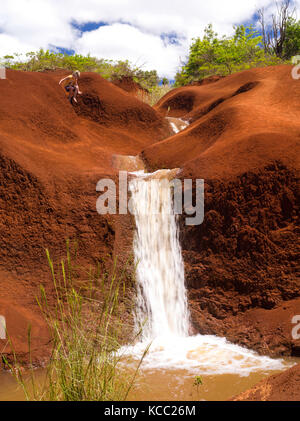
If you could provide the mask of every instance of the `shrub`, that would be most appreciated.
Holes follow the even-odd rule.
[[[206,27],[203,38],[196,38],[191,45],[189,54],[188,61],[176,75],[176,86],[185,85],[212,75],[219,75],[224,76],[239,71],[249,69],[254,67],[277,64],[281,62],[277,57],[265,54],[261,44],[263,39],[252,26],[246,28],[242,25],[235,27],[235,34],[231,37],[220,37],[214,32],[211,24]]]
[[[4,56],[0,61],[0,65],[17,70],[30,71],[46,71],[60,69],[86,71],[93,71],[98,73],[103,77],[111,81],[122,78],[124,76],[130,76],[135,81],[139,83],[144,89],[150,89],[157,85],[159,80],[156,70],[148,71],[144,71],[140,68],[132,65],[128,60],[122,61],[115,61],[102,59],[98,59],[89,55],[85,56],[78,54],[72,54],[72,55],[53,52],[47,50],[41,49],[37,52],[30,52],[25,55],[25,60],[18,54]]]

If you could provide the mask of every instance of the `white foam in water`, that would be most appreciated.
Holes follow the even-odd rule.
[[[266,372],[274,370],[281,370],[289,366],[283,361],[278,359],[277,360],[264,356],[260,356],[254,352],[236,345],[230,343],[224,338],[208,335],[197,335],[186,337],[159,337],[154,339],[146,356],[143,361],[142,367],[145,369],[180,369],[190,371],[197,374],[213,375],[230,374],[236,374],[242,376],[246,376],[255,371]],[[144,341],[138,343],[134,346],[123,347],[121,351],[122,355],[127,356],[131,356],[139,361],[150,342]]]
[[[282,370],[285,366],[284,362],[259,355],[252,351],[230,343],[224,338],[208,335],[201,335],[189,336],[189,319],[188,304],[184,280],[184,267],[178,235],[178,229],[173,209],[172,194],[167,180],[146,178],[149,174],[141,172],[135,172],[136,177],[130,181],[129,188],[131,192],[136,224],[136,230],[134,238],[134,253],[137,266],[137,297],[135,319],[136,330],[142,329],[141,341],[134,346],[123,347],[121,353],[140,359],[147,346],[151,343],[151,347],[143,362],[143,368],[167,368],[192,370],[198,374],[217,374],[232,373],[242,375],[246,375],[254,371]]]
[[[183,120],[179,118],[166,117],[169,122],[170,125],[174,133],[176,134],[185,129],[189,124],[188,122]]]
[[[180,130],[179,130],[173,122],[170,122],[170,124],[175,134],[179,133]]]

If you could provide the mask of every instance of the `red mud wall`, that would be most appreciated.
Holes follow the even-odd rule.
[[[241,72],[202,86],[189,86],[171,91],[157,104],[156,109],[163,114],[169,109],[169,115],[179,116],[190,121],[190,126],[179,134],[143,149],[143,156],[150,168],[183,167],[182,178],[201,178],[205,180],[205,215],[203,225],[186,227],[182,218],[181,224],[181,238],[186,269],[186,277],[193,323],[198,332],[225,336],[232,341],[271,355],[299,355],[299,343],[292,338],[292,317],[300,312],[299,247],[299,183],[300,127],[299,111],[300,101],[300,82],[291,78],[291,66],[277,66]]]
[[[7,324],[21,354],[26,351],[26,332],[23,325],[33,321],[36,339],[34,350],[41,352],[48,339],[34,297],[40,283],[50,284],[44,249],[49,248],[54,260],[65,255],[65,238],[77,239],[79,243],[79,263],[86,267],[101,257],[128,250],[128,244],[121,245],[129,238],[130,222],[99,215],[95,207],[97,196],[95,185],[101,177],[116,177],[116,171],[112,166],[112,154],[135,155],[141,153],[149,169],[182,167],[182,177],[205,179],[205,219],[201,226],[187,227],[181,219],[181,237],[193,324],[197,331],[222,335],[233,341],[271,355],[296,354],[300,347],[291,337],[291,317],[300,312],[298,260],[299,246],[299,157],[300,123],[299,119],[300,83],[291,78],[291,66],[277,66],[241,72],[206,84],[176,89],[167,94],[153,109],[123,90],[92,73],[83,74],[79,85],[84,95],[78,97],[78,107],[71,106],[58,82],[67,72],[32,73],[8,71],[6,80],[0,80],[0,212],[0,314],[8,316]],[[169,116],[177,116],[190,121],[190,126],[182,132],[170,137],[170,128],[163,117],[169,109]]]
[[[78,105],[73,107],[68,102],[65,93],[57,82],[69,72],[28,73],[7,70],[7,80],[0,80],[0,301],[0,313],[6,317],[8,332],[13,339],[16,351],[20,354],[27,352],[27,325],[33,324],[33,352],[41,358],[44,354],[43,347],[48,341],[48,334],[35,300],[39,285],[43,282],[50,291],[50,275],[45,253],[47,247],[55,262],[66,255],[66,239],[77,241],[79,246],[78,264],[87,267],[102,258],[109,260],[113,255],[116,227],[112,217],[98,214],[96,210],[96,182],[103,177],[115,177],[116,171],[112,166],[112,154],[136,155],[144,147],[169,135],[170,128],[163,118],[153,109],[94,73],[83,73],[79,83],[83,94],[78,97]],[[2,346],[9,351],[6,341],[0,341],[0,351]]]

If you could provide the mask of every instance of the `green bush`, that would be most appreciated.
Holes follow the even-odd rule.
[[[138,67],[132,65],[128,60],[122,61],[115,61],[95,58],[89,55],[85,56],[78,54],[71,55],[53,52],[41,49],[37,52],[28,52],[24,61],[19,54],[7,55],[0,59],[0,65],[13,69],[27,71],[46,71],[60,69],[86,71],[96,72],[106,79],[113,81],[121,78],[125,76],[130,77],[144,88],[148,90],[152,88],[158,84],[159,78],[156,70],[145,71]]]
[[[296,19],[290,18],[287,23],[286,28],[286,36],[283,45],[283,54],[286,59],[290,59],[293,56],[300,54],[300,21],[296,21]]]
[[[205,29],[203,38],[198,38],[194,39],[190,47],[188,61],[176,75],[176,86],[180,86],[188,84],[194,81],[198,81],[206,77],[213,75],[218,75],[225,76],[238,71],[249,69],[254,67],[278,64],[282,61],[274,56],[266,55],[262,47],[262,38],[256,30],[252,26],[246,27],[242,25],[235,27],[235,34],[231,37],[219,37],[210,23]]]

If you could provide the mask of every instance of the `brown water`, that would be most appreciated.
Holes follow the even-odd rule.
[[[142,369],[134,386],[129,395],[129,400],[137,400],[158,401],[162,400],[169,401],[174,401],[178,400],[183,401],[205,400],[210,401],[222,401],[227,400],[252,387],[263,379],[269,376],[281,372],[279,371],[255,371],[246,376],[241,376],[237,374],[201,375],[202,384],[198,386],[195,385],[195,379],[198,374],[196,369],[193,373],[189,370],[169,369]],[[300,358],[282,358],[285,365],[290,366],[294,363],[300,363]]]
[[[256,372],[244,377],[234,374],[212,375],[201,375],[202,385],[194,386],[196,372],[192,374],[188,370],[154,369],[145,369],[140,371],[135,384],[129,395],[128,400],[139,401],[159,401],[163,400],[168,401],[196,401],[200,400],[217,401],[227,400],[253,386],[261,380],[269,375],[275,374],[275,371],[265,372]],[[1,371],[0,374],[0,401],[21,401],[26,400],[23,390],[17,383],[13,376],[8,372]],[[44,382],[45,373],[45,369],[39,369],[35,371],[36,379],[40,382]],[[300,363],[300,358],[295,359],[285,358],[286,363],[296,362]],[[27,384],[30,384],[30,376],[27,376]]]
[[[227,400],[258,383],[261,379],[265,378],[267,374],[259,373],[254,373],[246,377],[241,377],[237,375],[231,374],[212,376],[201,376],[202,381],[202,385],[194,386],[195,376],[183,370],[173,370],[147,371],[141,374],[137,384],[132,390],[129,396],[130,400],[145,400],[156,401],[161,400],[170,401],[174,401],[178,400],[183,401],[206,400],[210,401]]]

